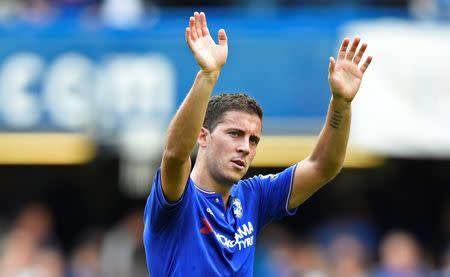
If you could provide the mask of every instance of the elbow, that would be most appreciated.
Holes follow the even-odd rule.
[[[339,162],[335,161],[337,162],[323,164],[318,166],[318,171],[324,183],[331,181],[334,178],[340,173],[343,167],[343,162]]]
[[[340,165],[333,169],[329,175],[330,180],[337,176],[341,171],[343,167],[344,166]]]
[[[331,168],[326,172],[327,174],[328,181],[330,181],[336,177],[341,171],[343,167],[342,164],[338,164],[340,165],[336,165]]]

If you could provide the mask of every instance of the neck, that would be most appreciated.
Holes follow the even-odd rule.
[[[221,195],[225,206],[227,206],[228,199],[230,194],[230,190],[233,184],[223,184],[219,182],[211,176],[205,163],[201,159],[197,159],[193,169],[190,176],[191,178],[197,186],[204,190],[217,193]]]

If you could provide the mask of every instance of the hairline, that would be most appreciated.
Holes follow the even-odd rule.
[[[224,120],[223,120],[226,115],[230,112],[234,112],[232,111],[238,112],[247,113],[245,114],[253,115],[257,116],[260,120],[262,125],[262,119],[257,112],[255,112],[243,109],[236,108],[232,108],[221,114],[220,116],[212,126],[211,126],[209,131],[212,133],[219,124],[223,123]],[[205,128],[207,129],[206,126]]]

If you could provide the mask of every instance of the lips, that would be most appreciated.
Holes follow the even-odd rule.
[[[235,159],[237,160],[232,160],[232,162],[240,167],[245,167],[245,162],[243,160]]]

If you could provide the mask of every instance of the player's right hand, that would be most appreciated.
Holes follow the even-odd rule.
[[[190,17],[189,23],[189,27],[186,28],[186,40],[188,45],[193,53],[196,60],[199,65],[204,72],[209,72],[220,71],[222,67],[226,62],[228,52],[227,37],[224,29],[220,29],[218,33],[219,41],[217,45],[210,35],[207,27],[205,14],[202,11],[201,13],[195,12],[193,17]]]

